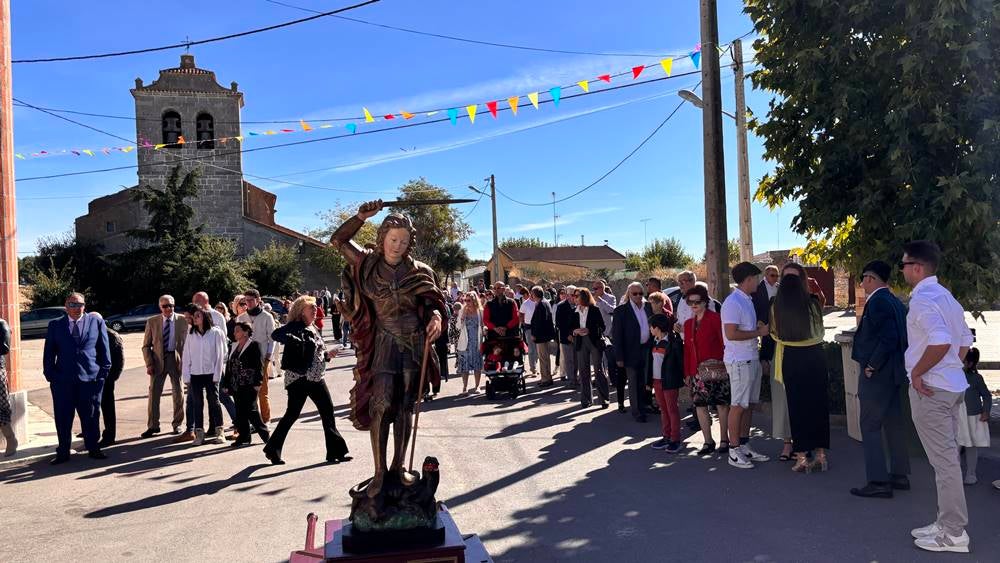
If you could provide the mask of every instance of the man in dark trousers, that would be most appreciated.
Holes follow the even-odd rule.
[[[107,327],[108,340],[111,364],[110,370],[102,391],[101,404],[101,410],[104,424],[104,428],[99,446],[103,448],[114,444],[116,436],[115,383],[119,378],[123,370],[124,363],[123,340],[117,332]]]
[[[862,497],[893,498],[893,489],[908,490],[910,469],[904,422],[901,405],[901,392],[908,383],[904,362],[904,353],[907,347],[906,324],[906,309],[897,297],[887,288],[892,267],[881,261],[874,261],[866,264],[862,271],[861,284],[867,295],[864,311],[853,341],[852,359],[859,363],[861,374],[859,381],[860,419],[868,484],[864,487],[851,489],[851,494]],[[889,451],[889,469],[887,472],[883,442],[883,431]]]
[[[622,368],[627,379],[630,409],[630,413],[637,422],[646,422],[646,416],[642,407],[646,384],[646,360],[650,353],[651,342],[648,320],[644,310],[643,288],[641,283],[635,281],[627,288],[627,301],[614,310],[612,328],[612,339],[615,344],[615,355],[620,378]]]
[[[555,313],[555,321],[560,348],[560,361],[564,376],[572,387],[578,386],[578,379],[576,367],[574,344],[572,340],[572,318],[575,313],[577,290],[575,286],[570,285],[565,288],[565,299],[557,305]]]
[[[99,315],[85,313],[85,297],[79,293],[71,293],[65,301],[66,315],[49,323],[43,352],[43,374],[50,384],[58,441],[56,457],[50,462],[54,465],[69,461],[74,411],[79,416],[86,447],[92,459],[106,459],[106,455],[100,450],[98,421],[102,389],[111,367],[108,338],[104,321]]]

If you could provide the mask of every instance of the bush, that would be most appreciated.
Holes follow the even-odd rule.
[[[75,273],[70,262],[58,269],[52,260],[50,259],[48,268],[37,272],[34,285],[32,286],[30,295],[33,308],[62,305],[69,293],[75,290],[73,280]]]
[[[246,259],[244,272],[246,277],[263,295],[289,296],[300,288],[303,280],[299,265],[297,249],[291,246],[279,245],[273,241],[264,248],[254,250]]]

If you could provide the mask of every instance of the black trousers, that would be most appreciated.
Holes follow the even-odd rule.
[[[101,398],[101,410],[103,419],[104,429],[102,435],[102,441],[107,442],[114,442],[116,437],[116,421],[115,398],[114,394],[115,390],[115,381],[110,379],[106,379],[104,385]]]
[[[256,432],[265,443],[269,440],[270,436],[266,425],[261,418],[257,402],[258,392],[253,386],[242,386],[237,389],[234,394],[236,409],[236,416],[234,421],[239,437],[240,443],[251,443],[251,431]]]
[[[867,480],[875,482],[889,482],[889,474],[898,475],[909,475],[910,471],[909,455],[906,440],[906,426],[908,422],[904,416],[902,408],[903,394],[907,392],[906,387],[890,383],[876,383],[866,379],[862,370],[861,381],[859,387],[860,411],[860,427],[863,439]],[[891,375],[875,373],[875,377],[891,377]],[[887,471],[886,460],[886,453],[888,453],[889,466]]]
[[[785,347],[782,369],[790,421],[794,452],[808,452],[817,448],[829,449],[830,443],[830,424],[828,390],[829,380],[825,355],[821,345],[806,347]]]
[[[331,396],[325,382],[321,381],[310,381],[303,377],[286,386],[288,401],[286,410],[266,445],[264,450],[280,455],[286,437],[291,427],[300,415],[306,399],[311,399],[318,411],[321,418],[324,434],[327,460],[343,458],[349,451],[346,442],[337,430],[335,425],[334,408]]]

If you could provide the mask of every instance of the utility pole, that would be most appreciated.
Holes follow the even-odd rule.
[[[754,254],[753,245],[750,186],[748,163],[747,130],[744,75],[744,67],[741,40],[737,39],[732,43],[732,49],[735,79],[735,97],[736,107],[734,113],[737,131],[736,139],[738,158],[739,217],[740,225],[740,261],[751,261]]]
[[[648,245],[648,231],[647,227],[648,223],[651,219],[649,218],[645,218],[640,220],[641,224],[642,222],[644,226],[644,249],[649,246]]]
[[[581,239],[581,247],[585,246],[585,242],[584,235],[582,234],[580,235]]]
[[[700,13],[702,85],[704,98],[703,124],[706,256],[709,292],[715,298],[722,300],[729,294],[729,277],[724,157],[722,127],[721,81],[719,59],[717,55],[718,33],[717,0],[700,0]]]
[[[0,0],[0,229],[0,304],[0,318],[6,319],[11,331],[10,348],[6,361],[9,390],[13,392],[19,390],[20,336],[19,316],[20,312],[20,299],[18,261],[16,235],[14,164],[11,53],[11,32],[9,0]]]
[[[553,201],[553,235],[554,237],[553,242],[554,246],[558,246],[557,226],[556,203],[556,194],[554,191],[551,193]]]
[[[493,272],[493,283],[500,281],[504,281],[500,275],[500,260],[498,240],[497,215],[496,208],[496,201],[495,178],[492,173],[490,176],[490,193],[492,209],[492,224],[493,252],[494,257]]]

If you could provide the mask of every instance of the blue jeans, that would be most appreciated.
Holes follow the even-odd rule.
[[[530,371],[534,372],[536,368],[538,359],[536,343],[532,337],[531,328],[527,325],[523,325],[522,329],[524,341],[527,343],[528,349],[528,358]]]
[[[204,411],[206,398],[208,403],[209,421],[209,434],[222,425],[221,407],[219,402],[217,385],[213,380],[213,374],[193,375],[192,373],[189,396],[193,397],[192,402],[193,418],[192,422],[195,429],[204,429]]]

